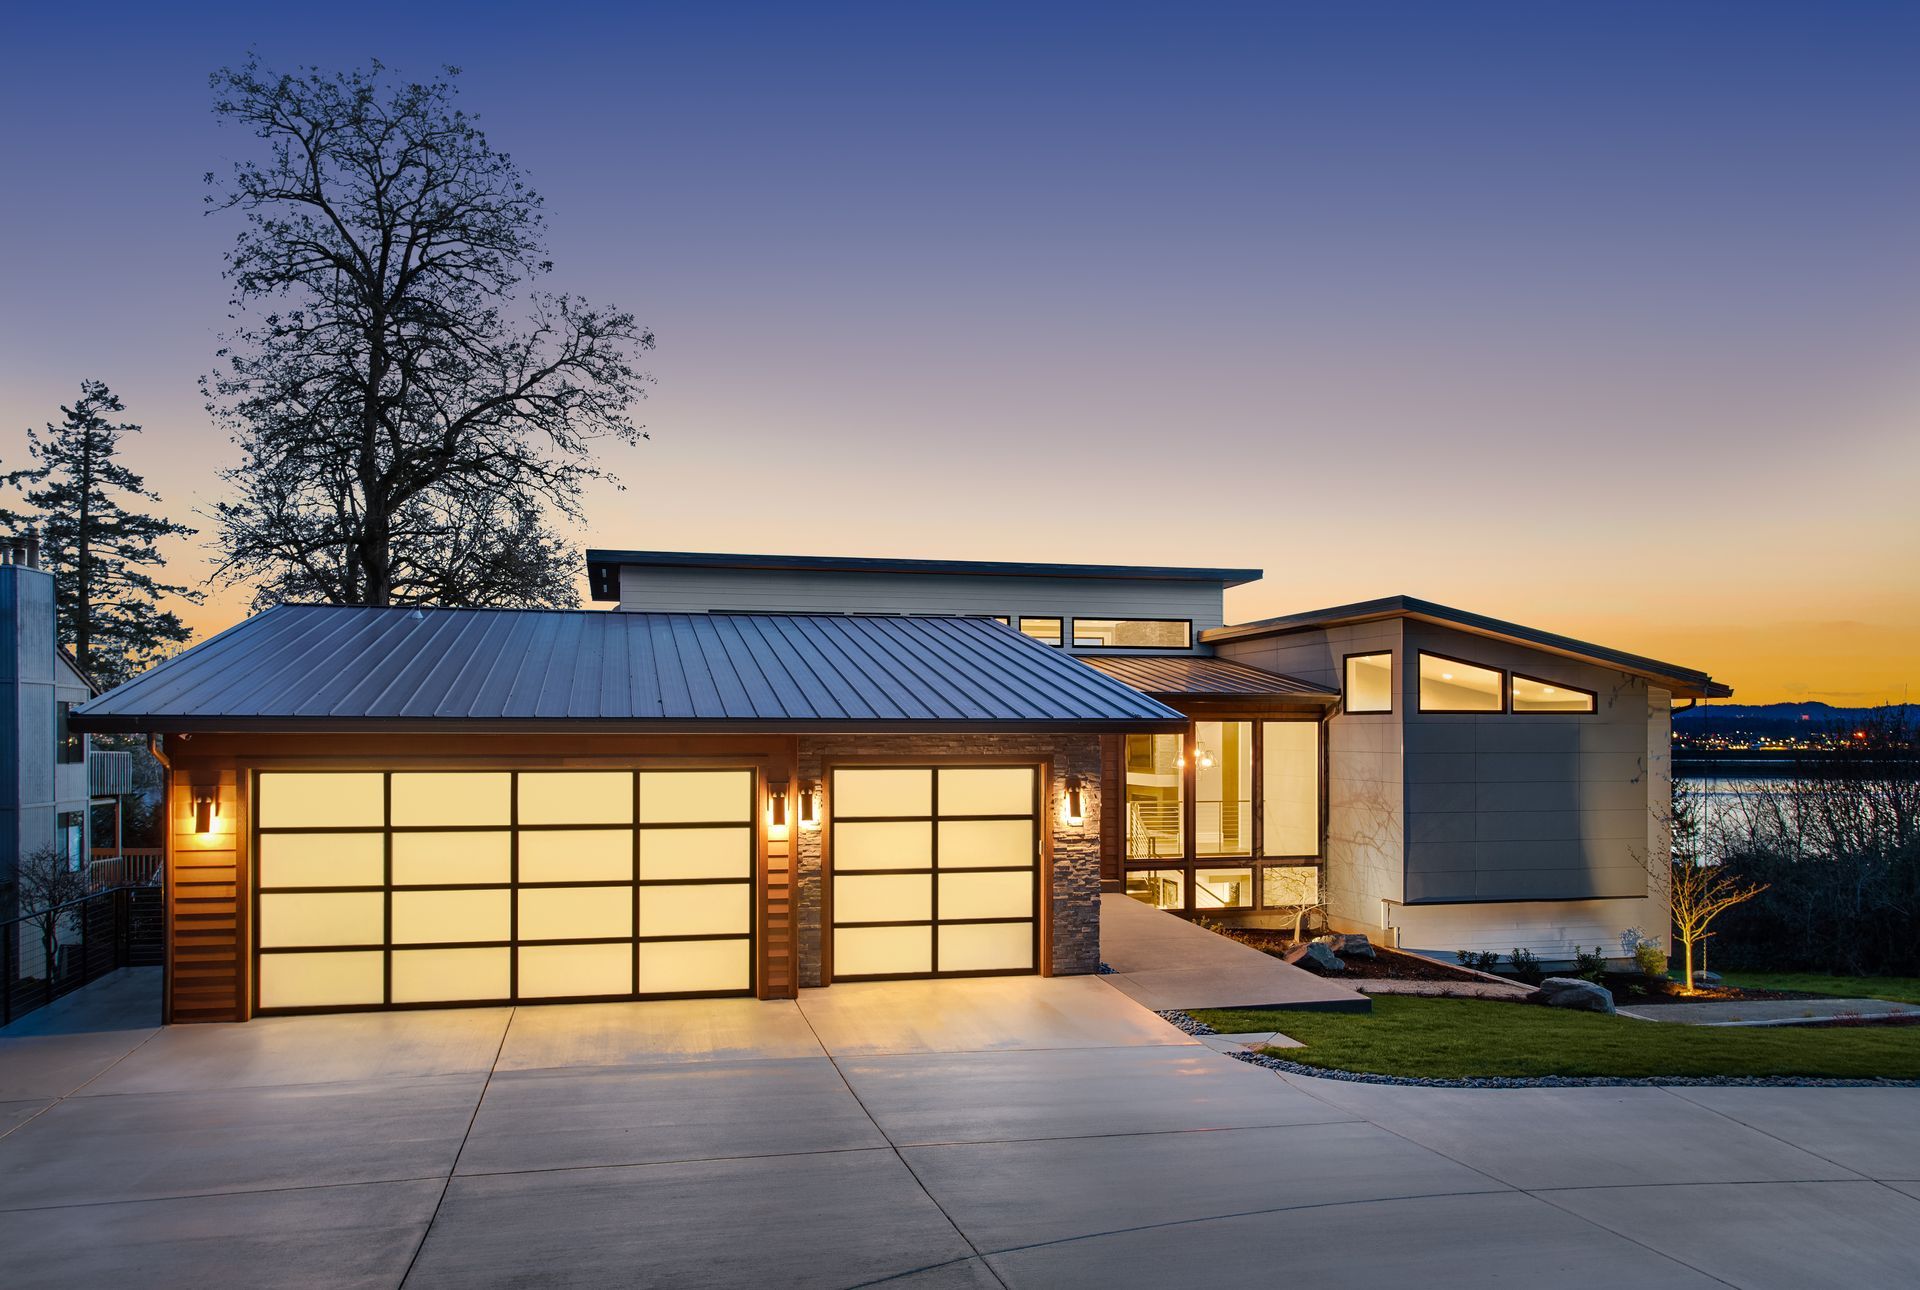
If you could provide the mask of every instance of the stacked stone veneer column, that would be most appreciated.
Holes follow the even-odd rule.
[[[1051,778],[1041,808],[1050,815],[1052,836],[1051,971],[1058,975],[1092,973],[1099,963],[1099,830],[1100,744],[1095,735],[955,735],[945,736],[857,736],[802,738],[799,742],[799,778],[804,783],[819,783],[824,763],[838,759],[884,757],[906,764],[938,763],[945,759],[992,757],[1016,761],[1051,761]],[[822,833],[801,830],[797,863],[797,938],[801,986],[820,986],[822,951]],[[1077,774],[1086,795],[1086,820],[1081,826],[1066,826],[1060,808],[1066,778]]]

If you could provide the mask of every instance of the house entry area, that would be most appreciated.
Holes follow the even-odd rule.
[[[753,989],[755,771],[738,768],[689,770],[259,771],[253,779],[255,1007],[259,1013],[742,994]]]
[[[828,860],[830,875],[830,973],[833,980],[1033,973],[1040,961],[1042,827],[1040,767],[1026,766],[835,767],[831,772]]]

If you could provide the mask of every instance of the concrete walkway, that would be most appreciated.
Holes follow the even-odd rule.
[[[1893,1286],[1920,1283],[1920,1091],[1891,1089],[1559,1089],[1463,1091],[1357,1085],[1272,1075],[1191,1041],[1095,978],[846,984],[781,1003],[729,1000],[279,1018],[232,1026],[116,1029],[71,1015],[59,1034],[0,1037],[0,1067],[28,1103],[0,1138],[0,1243],[8,1285],[180,1287],[253,1283],[316,1287],[666,1286],[1139,1287],[1270,1282],[1532,1288]],[[41,1044],[70,1034],[119,1035],[89,1060],[40,1061]]]
[[[1619,1008],[1620,1013],[1644,1020],[1683,1024],[1716,1026],[1797,1025],[1854,1018],[1920,1017],[1920,1007],[1902,1002],[1873,999],[1821,998],[1780,1000],[1717,1000]]]
[[[1120,893],[1101,897],[1101,957],[1115,972],[1103,979],[1148,1008],[1157,1011],[1223,1008],[1267,1008],[1367,1012],[1371,1002],[1355,988],[1317,976]]]

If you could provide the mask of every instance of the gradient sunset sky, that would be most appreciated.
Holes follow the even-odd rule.
[[[646,445],[605,454],[628,488],[594,493],[583,545],[1264,567],[1265,582],[1229,593],[1229,618],[1253,618],[1404,592],[1710,670],[1749,702],[1920,698],[1920,5],[1887,3],[1136,6],[251,5],[16,7],[1,54],[0,469],[24,464],[24,428],[56,418],[85,377],[107,380],[147,431],[127,452],[180,518],[214,502],[233,452],[196,393],[228,318],[220,260],[237,220],[202,214],[203,179],[255,145],[211,116],[207,73],[256,47],[270,67],[382,60],[411,75],[459,64],[464,103],[548,198],[556,287],[627,307],[659,332]],[[221,591],[188,618],[211,631],[244,614],[245,592]],[[180,544],[172,572],[204,577],[206,550]]]

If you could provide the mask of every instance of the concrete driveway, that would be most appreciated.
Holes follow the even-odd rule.
[[[0,1035],[0,1240],[8,1285],[642,1285],[1163,1286],[1249,1279],[1471,1287],[1892,1285],[1920,1282],[1920,1093],[1907,1090],[1418,1090],[1277,1077],[1188,1040],[1097,978],[844,985],[791,1002],[652,1003],[305,1018],[156,1030],[130,1005],[153,987],[118,977]]]

